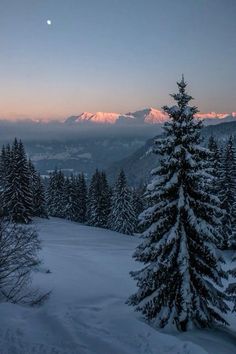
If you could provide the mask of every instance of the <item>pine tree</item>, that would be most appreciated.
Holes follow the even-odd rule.
[[[211,136],[208,141],[208,148],[210,152],[209,157],[210,166],[212,170],[211,173],[213,177],[214,175],[213,183],[211,183],[211,189],[213,193],[219,197],[220,197],[221,193],[222,185],[222,168],[223,170],[222,161],[222,157],[220,149],[216,140],[213,136]]]
[[[87,220],[87,188],[85,178],[83,173],[81,173],[78,178],[76,182],[76,192],[78,204],[77,214],[76,215],[76,221],[80,222],[81,223],[85,223]]]
[[[89,187],[88,198],[88,224],[92,226],[99,226],[100,224],[100,211],[99,207],[100,201],[100,173],[97,169],[92,177],[91,182]]]
[[[100,227],[106,228],[108,227],[108,223],[109,217],[111,210],[111,193],[110,188],[108,184],[107,179],[105,172],[101,172],[100,177],[100,194],[101,192],[99,204],[100,216]]]
[[[233,302],[233,312],[236,312],[236,250],[232,258],[232,265],[230,271],[229,269],[229,274],[230,274],[233,280],[231,281],[226,290],[227,294],[231,297],[230,298]]]
[[[228,312],[228,307],[225,301],[226,297],[222,290],[222,278],[228,277],[221,267],[222,260],[218,255],[215,244],[218,237],[217,233],[218,218],[221,212],[217,199],[209,191],[209,185],[211,177],[206,165],[209,154],[209,150],[200,147],[200,139],[201,121],[195,121],[194,116],[197,112],[197,108],[188,106],[189,101],[193,98],[186,93],[186,83],[183,78],[178,84],[179,93],[171,95],[178,104],[172,107],[163,107],[164,111],[170,116],[170,121],[166,123],[164,129],[166,135],[164,139],[157,141],[156,150],[162,157],[159,167],[152,171],[153,181],[148,187],[149,199],[151,206],[142,213],[142,222],[146,229],[142,236],[144,240],[138,247],[134,255],[135,260],[145,263],[144,269],[130,273],[136,281],[139,289],[136,294],[129,298],[128,303],[137,306],[137,310],[141,311],[149,321],[158,327],[175,327],[179,330],[185,331],[193,327],[210,327],[218,322],[226,324],[222,314]]]
[[[60,198],[60,202],[61,210],[64,210],[60,212],[60,217],[63,218],[70,220],[72,220],[73,216],[73,212],[72,207],[73,205],[71,192],[72,186],[71,179],[67,177],[64,176],[64,180],[62,192]]]
[[[6,149],[4,145],[3,145],[0,158],[0,193],[1,201],[0,216],[4,217],[5,216],[7,215],[6,211],[5,192],[6,186],[6,182],[7,170],[9,166],[9,156],[10,158],[9,151],[9,145]]]
[[[60,171],[55,170],[50,176],[47,191],[47,198],[46,196],[48,212],[50,216],[58,217],[63,218],[65,217],[65,207],[66,209],[65,200],[65,179],[64,174]]]
[[[110,212],[111,199],[110,188],[107,181],[106,174],[103,172],[99,172],[97,169],[92,178],[89,189],[88,196],[88,221],[89,225],[98,227],[102,227],[104,228],[108,227],[108,220]]]
[[[4,196],[7,212],[10,218],[14,222],[23,223],[27,223],[31,221],[32,211],[32,194],[30,188],[30,174],[28,166],[28,162],[26,156],[23,144],[22,142],[15,139],[11,150],[9,153],[9,164],[7,170],[6,181],[5,198]]]
[[[208,148],[210,152],[208,161],[210,166],[212,176],[212,180],[210,184],[210,192],[219,198],[219,201],[223,212],[220,223],[218,229],[220,237],[217,245],[219,249],[224,249],[227,245],[228,242],[226,241],[227,237],[224,228],[222,228],[222,223],[224,215],[223,205],[222,200],[223,202],[224,186],[224,174],[222,158],[223,158],[222,153],[215,138],[211,136],[208,141]]]
[[[128,188],[125,175],[123,170],[121,170],[116,182],[115,187],[113,192],[111,213],[110,216],[110,222],[109,224],[111,229],[115,231],[129,235],[133,235],[137,224],[137,221],[133,204],[133,198],[131,190]]]
[[[221,207],[225,212],[222,221],[222,232],[224,240],[222,248],[225,249],[232,248],[236,248],[236,162],[235,151],[233,145],[233,137],[231,136],[228,141],[226,145],[223,160],[223,178],[221,188]]]
[[[43,183],[42,183],[40,175],[36,170],[31,160],[29,160],[28,163],[30,175],[30,187],[32,194],[32,215],[38,217],[47,218],[46,202],[45,197],[45,191]]]
[[[55,182],[57,171],[58,170],[55,170],[51,173],[50,173],[47,187],[46,192],[46,201],[48,213],[51,216],[53,216],[54,212],[54,202],[56,191]]]
[[[73,173],[70,178],[71,179],[66,179],[64,188],[65,200],[66,205],[65,214],[66,218],[73,221],[77,221],[77,215],[79,211],[79,202],[77,192],[77,180],[74,176]]]

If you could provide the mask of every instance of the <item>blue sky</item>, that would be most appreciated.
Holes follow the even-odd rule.
[[[189,85],[189,89],[201,111],[231,112],[236,110],[235,98],[236,86],[236,19],[236,0],[0,0],[0,117],[60,118],[86,111],[112,111],[125,112],[151,106],[158,108],[171,102],[169,94],[176,90],[175,82],[184,73]],[[52,21],[51,27],[46,24],[47,18]]]

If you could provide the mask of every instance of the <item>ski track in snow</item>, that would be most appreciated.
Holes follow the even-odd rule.
[[[125,304],[127,297],[135,291],[135,285],[128,272],[140,266],[132,260],[132,254],[139,241],[136,237],[132,237],[101,229],[88,227],[60,219],[53,218],[49,220],[36,219],[36,226],[42,240],[42,247],[41,256],[43,260],[43,264],[39,271],[34,274],[34,284],[46,291],[53,290],[49,300],[42,306],[38,308],[32,308],[6,303],[0,304],[0,354],[207,354],[232,354],[236,347],[236,335],[232,330],[196,331],[180,334],[171,335],[154,329],[146,324],[138,313]],[[231,315],[232,320],[236,329],[235,315]],[[46,269],[50,269],[51,273],[46,275]]]

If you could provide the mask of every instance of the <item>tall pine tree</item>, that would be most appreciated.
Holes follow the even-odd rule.
[[[6,179],[4,196],[7,213],[10,218],[13,222],[23,223],[27,223],[31,221],[32,211],[32,193],[30,187],[30,173],[24,147],[22,142],[15,139],[11,150],[9,153],[7,172]]]
[[[173,108],[165,106],[164,111],[170,116],[170,121],[166,123],[164,128],[166,136],[163,140],[158,140],[156,152],[162,155],[160,166],[152,171],[153,181],[148,187],[149,197],[151,205],[142,215],[143,220],[146,230],[142,235],[144,239],[137,249],[134,255],[135,260],[145,263],[144,269],[130,273],[137,282],[139,290],[129,298],[128,303],[133,305],[144,314],[146,318],[158,327],[175,327],[179,330],[185,331],[193,327],[210,327],[218,322],[226,324],[222,314],[227,312],[226,296],[222,290],[222,278],[226,278],[226,274],[222,269],[215,245],[218,238],[216,225],[218,224],[217,219],[221,212],[216,198],[209,191],[209,181],[211,177],[206,165],[208,157],[208,150],[200,147],[200,136],[201,122],[194,119],[198,108],[187,105],[192,98],[186,92],[186,83],[183,78],[178,84],[179,93],[171,95],[177,103]]]
[[[65,216],[65,211],[66,207],[65,202],[65,178],[63,173],[59,170],[55,170],[50,176],[46,195],[47,205],[49,215],[51,216],[64,218]]]
[[[112,201],[112,205],[110,217],[110,222],[109,224],[111,229],[118,232],[130,235],[132,235],[135,231],[137,223],[136,213],[135,213],[133,201],[133,196],[131,191],[127,185],[126,177],[124,172],[125,171],[121,170],[116,182],[113,193]]]
[[[208,141],[208,147],[210,154],[208,159],[211,171],[212,176],[212,180],[209,187],[211,193],[218,197],[222,210],[221,222],[218,224],[219,238],[217,244],[218,248],[222,249],[227,248],[228,240],[227,242],[228,236],[223,226],[222,228],[222,223],[225,217],[224,204],[223,206],[224,183],[224,179],[223,158],[222,149],[220,149],[216,140],[212,135]]]
[[[100,213],[100,227],[107,228],[108,226],[108,222],[111,209],[111,191],[108,183],[107,180],[105,172],[101,172],[100,175],[100,194],[101,192],[100,199],[100,207],[99,205]]]
[[[89,188],[88,195],[88,212],[87,216],[88,220],[88,224],[92,226],[99,226],[100,224],[100,198],[101,194],[100,181],[100,173],[97,169],[92,177]]]
[[[222,221],[222,233],[224,240],[222,249],[235,248],[236,246],[236,159],[235,152],[233,144],[233,137],[231,136],[228,141],[225,148],[225,152],[223,158],[223,177],[221,193],[221,207],[225,212]]]
[[[47,218],[46,202],[45,195],[45,190],[40,175],[36,170],[31,160],[30,159],[28,163],[30,175],[30,187],[32,194],[32,215],[38,217]]]
[[[0,195],[1,199],[0,216],[4,217],[5,216],[7,215],[6,208],[5,192],[6,188],[6,178],[8,169],[10,166],[10,147],[9,144],[7,148],[6,149],[4,145],[2,148],[0,159]]]
[[[89,189],[88,196],[88,221],[89,225],[94,226],[107,228],[108,224],[108,219],[110,211],[110,206],[111,200],[110,189],[104,172],[99,172],[97,169],[92,178]]]
[[[85,223],[87,220],[87,187],[84,175],[82,172],[78,177],[76,183],[76,192],[78,203],[78,209],[76,217],[76,221],[77,221],[81,223]]]

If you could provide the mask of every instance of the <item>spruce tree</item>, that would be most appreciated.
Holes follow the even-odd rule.
[[[122,169],[119,174],[114,188],[112,200],[112,205],[109,224],[111,229],[115,231],[129,235],[133,235],[136,229],[137,221],[133,203],[133,196],[131,190],[128,188],[125,174]]]
[[[87,188],[85,178],[83,173],[81,173],[78,177],[76,181],[76,194],[78,203],[78,207],[76,217],[76,221],[77,221],[81,223],[85,223],[87,219],[86,220],[87,214]]]
[[[214,177],[211,184],[211,190],[213,194],[218,196],[220,198],[222,190],[223,167],[222,164],[222,155],[216,139],[212,136],[211,136],[208,141],[208,148],[210,152],[209,156],[210,168],[212,169],[211,172],[212,176]]]
[[[60,197],[61,213],[60,217],[63,218],[67,219],[72,220],[73,216],[72,205],[73,205],[72,200],[71,190],[72,184],[70,178],[66,177],[64,177],[64,181],[61,195]]]
[[[27,160],[23,144],[22,142],[15,139],[11,150],[9,154],[9,165],[8,165],[6,178],[5,201],[7,212],[10,218],[14,222],[23,223],[27,223],[31,221],[32,211],[32,193],[30,187],[30,174]]]
[[[50,173],[48,182],[46,192],[46,201],[48,213],[51,216],[53,216],[54,212],[54,202],[56,191],[55,182],[57,171],[58,170],[54,170],[54,171]]]
[[[100,224],[100,195],[101,197],[100,188],[100,173],[97,169],[92,177],[91,182],[89,187],[88,198],[88,224],[92,226],[99,226]]]
[[[108,220],[110,212],[111,199],[110,188],[107,181],[106,174],[97,170],[96,170],[92,178],[89,189],[88,196],[88,221],[89,225],[98,227],[102,227],[104,228],[108,227]]]
[[[228,237],[222,225],[223,220],[225,216],[223,201],[224,187],[224,178],[223,159],[223,155],[221,149],[220,149],[216,140],[212,135],[208,141],[208,148],[210,152],[208,162],[209,160],[209,165],[211,170],[212,178],[209,188],[211,193],[218,197],[220,205],[222,209],[223,214],[222,214],[220,222],[218,226],[219,235],[219,239],[217,243],[218,248],[222,249],[227,248],[227,243],[228,245],[227,239]]]
[[[65,179],[64,175],[61,171],[55,170],[50,176],[47,191],[47,206],[49,215],[51,216],[63,218],[65,217],[65,207],[66,209],[65,200]]]
[[[209,155],[209,150],[200,147],[200,138],[201,122],[194,119],[198,108],[187,105],[192,98],[186,92],[186,83],[183,78],[178,84],[179,93],[171,95],[177,103],[174,107],[162,107],[169,116],[171,120],[164,125],[165,138],[156,141],[156,152],[162,156],[160,166],[152,171],[153,179],[148,188],[150,207],[142,213],[142,222],[146,229],[142,235],[144,240],[137,248],[134,254],[135,259],[146,264],[143,269],[130,273],[137,282],[139,290],[129,298],[128,303],[134,305],[152,323],[158,327],[174,327],[181,331],[185,331],[193,327],[210,327],[218,322],[226,324],[222,314],[227,312],[226,296],[222,290],[222,278],[226,278],[227,274],[221,268],[222,259],[218,255],[215,244],[218,237],[217,233],[218,218],[221,212],[218,201],[210,192],[209,184],[212,176],[206,166]]]
[[[32,215],[35,216],[45,218],[47,217],[46,203],[45,196],[45,190],[40,175],[36,170],[31,160],[30,159],[28,163],[30,175],[30,187],[32,194]]]
[[[66,208],[65,214],[66,218],[73,221],[77,221],[77,217],[79,206],[79,202],[77,192],[77,180],[73,174],[70,177],[70,179],[66,179],[64,189]]]
[[[0,193],[1,201],[0,216],[6,216],[6,209],[5,196],[6,182],[7,170],[9,166],[9,156],[10,156],[6,149],[4,145],[3,145],[0,158]]]
[[[100,227],[106,228],[108,227],[108,223],[109,217],[111,210],[111,191],[109,186],[105,172],[101,172],[100,177],[100,194],[101,192],[99,204],[100,218]]]
[[[232,278],[232,279],[226,290],[228,295],[230,296],[230,298],[233,302],[233,312],[236,312],[236,252],[235,250],[232,259],[232,265],[230,271],[229,269],[229,273]]]
[[[225,211],[224,215],[222,219],[222,233],[224,240],[222,249],[236,248],[236,162],[235,151],[233,145],[233,137],[231,136],[228,141],[225,148],[225,152],[223,158],[223,179],[221,188],[221,208]]]

